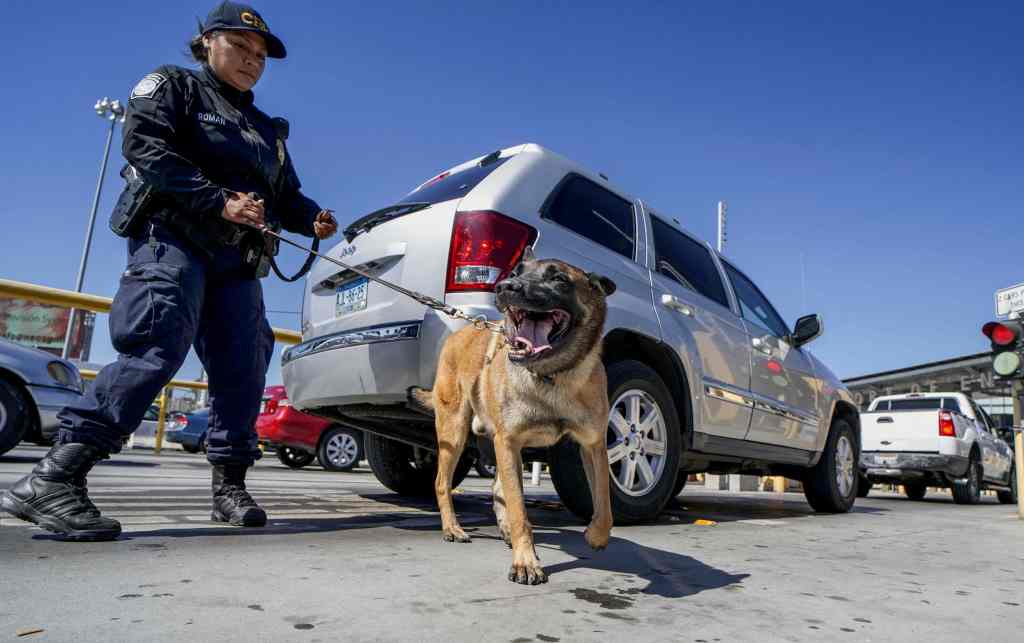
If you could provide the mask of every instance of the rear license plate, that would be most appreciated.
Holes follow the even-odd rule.
[[[896,463],[898,459],[898,456],[892,455],[883,455],[877,457],[879,464],[885,465],[891,465]]]
[[[340,316],[349,314],[365,309],[367,305],[368,279],[364,278],[360,278],[338,288],[336,298],[336,316]]]

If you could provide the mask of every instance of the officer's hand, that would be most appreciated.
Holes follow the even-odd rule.
[[[234,223],[254,227],[260,227],[265,224],[264,215],[264,203],[262,199],[255,199],[249,194],[238,192],[230,192],[222,214],[223,218]]]
[[[317,215],[314,221],[314,233],[318,239],[326,239],[334,235],[337,230],[337,223],[331,210],[321,210]]]

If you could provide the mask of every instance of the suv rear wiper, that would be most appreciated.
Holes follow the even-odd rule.
[[[429,202],[407,202],[393,205],[375,211],[358,219],[344,229],[343,233],[347,242],[351,243],[354,238],[380,224],[385,222],[426,208],[433,204]]]

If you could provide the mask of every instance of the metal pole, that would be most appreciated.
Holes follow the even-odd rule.
[[[168,403],[169,386],[161,390],[161,394],[158,400],[159,408],[157,429],[155,434],[154,449],[154,455],[160,455],[162,448],[165,429],[166,411]]]
[[[723,253],[726,239],[726,222],[727,204],[723,201],[718,201],[718,222],[717,245],[717,249],[719,253]]]
[[[117,118],[112,118],[106,141],[102,161],[91,210],[84,245],[77,277],[75,291],[81,293],[90,249],[94,226],[95,218],[98,207],[114,130],[117,123]],[[69,355],[71,336],[74,327],[75,309],[72,308],[69,315],[67,329],[61,358],[67,359]]]
[[[1024,385],[1020,382],[1014,382],[1013,389],[1013,416],[1015,450],[1016,481],[1018,505],[1018,518],[1024,521],[1024,425],[1022,425],[1022,395],[1024,395]]]

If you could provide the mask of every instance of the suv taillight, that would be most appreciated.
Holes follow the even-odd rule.
[[[170,430],[175,430],[179,431],[184,429],[188,424],[188,417],[182,414],[178,414],[171,418],[169,422],[169,426]]]
[[[946,437],[956,437],[955,425],[952,414],[948,411],[940,411],[939,416],[939,435]]]
[[[538,235],[535,229],[514,219],[493,211],[466,211],[456,213],[451,242],[446,281],[446,292],[477,291],[493,291],[496,283],[506,277],[519,260],[526,246],[532,244]]]

